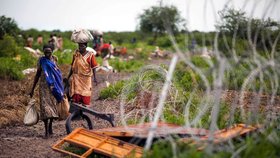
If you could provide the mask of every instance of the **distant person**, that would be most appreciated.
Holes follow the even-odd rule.
[[[154,54],[152,54],[156,57],[163,57],[163,53],[161,49],[160,51],[160,49],[157,45],[154,51]]]
[[[51,34],[49,39],[48,42],[49,45],[52,45],[53,51],[55,47],[55,39],[53,38],[53,34]]]
[[[32,48],[33,44],[33,38],[30,34],[27,39],[27,47]]]
[[[100,35],[99,37],[100,45],[101,47],[104,43],[103,35]]]
[[[111,41],[109,41],[109,47],[110,57],[113,57],[114,51],[114,47]]]
[[[98,65],[96,61],[95,57],[93,53],[86,50],[87,46],[87,43],[78,43],[78,48],[74,53],[72,62],[70,72],[67,79],[70,80],[70,95],[74,103],[82,103],[83,105],[90,106],[91,101],[92,87],[92,76],[94,77],[94,81],[97,85],[97,82],[95,74],[95,69]]]
[[[101,57],[103,58],[108,55],[110,55],[110,44],[108,43],[103,43],[103,45],[101,45],[100,49],[101,53]]]
[[[58,44],[57,40],[58,41],[57,39],[57,35],[55,34],[54,33],[52,38],[54,39],[55,47],[56,49],[57,47],[57,42]]]
[[[190,50],[192,54],[194,54],[196,47],[197,43],[195,39],[192,39],[191,43],[189,47]]]
[[[113,67],[109,65],[109,60],[112,56],[111,51],[115,50],[114,49],[111,42],[107,43],[104,43],[101,47],[101,52],[102,62],[102,66],[99,67],[95,70],[98,71],[104,71],[108,73],[106,79],[105,78],[105,83],[107,87],[110,85],[108,81],[110,73],[115,71],[114,70]]]
[[[97,52],[96,56],[99,56],[101,53],[101,47],[103,44],[103,36],[101,35],[96,35],[98,36],[94,36],[93,39],[93,49]]]
[[[56,34],[51,34],[49,39],[48,42],[50,44],[53,46],[53,50],[54,52],[57,51],[57,39]]]
[[[102,66],[100,67],[99,68],[97,71],[99,70],[103,70],[107,72],[113,72],[113,67],[109,65],[109,63],[110,55],[108,54],[102,58]]]
[[[38,45],[42,45],[43,43],[43,39],[42,35],[38,35],[37,39],[37,43]]]
[[[96,52],[98,45],[98,37],[97,36],[93,36],[93,48]]]
[[[40,119],[44,122],[45,130],[45,138],[47,138],[51,135],[53,134],[52,125],[53,120],[59,117],[57,108],[59,103],[63,100],[63,93],[64,91],[62,83],[62,75],[60,70],[57,65],[57,57],[56,57],[52,55],[53,51],[52,45],[48,44],[43,46],[44,56],[38,59],[37,70],[34,80],[32,88],[30,94],[31,97],[33,97],[34,91],[35,88],[38,81],[39,81],[39,88],[40,110]]]
[[[134,44],[136,43],[136,38],[134,36],[131,40],[131,43]]]
[[[63,39],[61,35],[59,35],[57,39],[57,49],[60,51],[64,50],[63,49]]]

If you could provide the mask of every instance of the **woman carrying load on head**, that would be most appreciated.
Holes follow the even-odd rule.
[[[67,79],[68,81],[70,78],[70,95],[72,99],[73,102],[77,103],[81,103],[84,105],[89,106],[91,101],[92,85],[92,75],[94,78],[94,82],[97,84],[95,73],[95,68],[99,65],[96,61],[95,56],[92,52],[86,50],[87,46],[87,43],[78,43],[78,48],[75,52],[73,56],[70,72]]]
[[[53,56],[52,54],[53,50],[53,46],[49,44],[43,46],[44,56],[40,57],[38,60],[36,76],[35,75],[34,81],[30,95],[32,97],[34,93],[34,90],[38,81],[39,81],[39,88],[40,110],[40,119],[44,122],[45,130],[45,138],[46,138],[53,134],[52,125],[53,119],[58,118],[58,108],[57,110],[58,105],[63,99],[63,93],[64,91],[62,81],[62,75],[57,65],[57,57]]]

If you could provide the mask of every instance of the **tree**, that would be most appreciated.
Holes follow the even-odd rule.
[[[15,21],[11,18],[3,16],[1,16],[0,19],[0,39],[4,39],[3,38],[5,34],[11,35],[15,37],[19,31],[19,29]]]
[[[140,23],[139,25],[140,31],[147,33],[153,33],[154,35],[154,43],[156,40],[158,35],[166,32],[169,31],[175,32],[175,33],[180,31],[180,27],[183,26],[184,22],[183,17],[182,19],[179,13],[179,12],[176,7],[171,5],[172,6],[153,6],[149,9],[145,9],[143,14],[141,14],[138,18],[140,19]]]
[[[237,34],[242,36],[246,35],[247,21],[248,21],[245,16],[245,12],[243,12],[240,10],[233,10],[235,9],[225,7],[222,11],[219,11],[219,14],[221,18],[221,22],[216,26],[220,31],[221,32],[231,35],[234,35],[236,32]]]
[[[221,18],[221,22],[216,26],[221,33],[224,33],[229,36],[236,38],[240,38],[246,40],[251,40],[258,48],[267,50],[268,49],[272,49],[273,41],[273,40],[277,39],[277,37],[279,33],[280,27],[279,23],[269,18],[267,19],[258,19],[250,17],[246,17],[244,12],[240,10],[235,10],[231,8],[225,8],[219,12],[219,14]]]

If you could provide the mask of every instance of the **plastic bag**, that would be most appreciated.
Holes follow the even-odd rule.
[[[39,120],[39,115],[37,111],[36,112],[35,103],[35,99],[30,99],[30,100],[26,109],[26,112],[24,118],[24,124],[28,126],[31,126],[37,124]]]
[[[64,120],[68,117],[69,113],[69,110],[70,106],[66,95],[64,93],[63,99],[58,105],[58,109],[57,109],[58,111],[59,119]]]
[[[93,40],[93,37],[89,31],[85,29],[77,29],[75,30],[74,30],[71,36],[71,40],[76,43],[87,43],[92,40]]]

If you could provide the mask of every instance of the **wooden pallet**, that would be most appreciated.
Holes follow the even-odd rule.
[[[75,130],[67,136],[60,141],[54,145],[52,147],[53,150],[75,157],[81,158],[85,158],[94,152],[100,154],[111,157],[121,158],[130,157],[136,157],[134,158],[142,157],[143,152],[143,148],[111,137],[81,128],[78,128]],[[62,147],[66,143],[80,147],[87,150],[87,151],[80,155],[74,153],[69,151],[67,151]]]
[[[215,144],[219,144],[228,141],[228,140],[236,138],[236,137],[245,135],[257,130],[260,126],[254,126],[243,124],[236,124],[230,127],[230,128],[219,130],[213,133],[213,135],[209,134],[195,139],[191,137],[185,138],[181,138],[180,141],[183,142],[193,145],[197,145],[197,147],[200,151],[201,150],[207,146],[207,143],[211,142]]]

